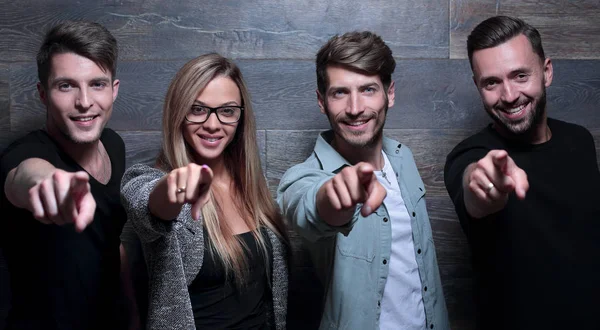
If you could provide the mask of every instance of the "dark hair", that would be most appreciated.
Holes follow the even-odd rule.
[[[534,51],[543,62],[545,57],[542,45],[541,37],[537,29],[520,19],[506,16],[496,16],[487,19],[476,26],[468,37],[467,42],[467,46],[469,61],[472,68],[472,57],[474,51],[494,47],[499,45],[521,34],[525,35],[529,41]]]
[[[326,68],[330,65],[338,65],[371,75],[378,74],[383,84],[386,91],[391,82],[391,76],[395,69],[396,63],[392,55],[392,51],[379,36],[369,31],[359,32],[347,32],[341,36],[335,35],[317,52],[316,61],[317,84],[320,95],[324,95],[328,86],[328,82]]]
[[[38,52],[37,57],[38,79],[46,87],[50,69],[52,57],[57,54],[66,53],[74,53],[89,59],[104,70],[109,70],[114,81],[116,72],[118,52],[117,41],[105,27],[97,23],[85,21],[69,21],[57,25],[48,31]]]

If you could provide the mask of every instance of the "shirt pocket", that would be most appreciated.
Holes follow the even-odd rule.
[[[377,237],[378,232],[376,215],[375,213],[366,218],[358,215],[360,218],[356,222],[347,237],[338,233],[336,245],[340,255],[369,262],[372,262],[376,253],[376,244],[380,243]]]

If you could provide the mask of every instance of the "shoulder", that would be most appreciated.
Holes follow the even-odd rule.
[[[166,173],[159,169],[143,164],[135,164],[127,169],[124,174],[123,179],[123,183],[137,177],[144,177],[150,180],[161,178]]]
[[[584,127],[580,125],[559,120],[551,118],[548,118],[548,124],[553,134],[559,134],[562,136],[568,136],[573,138],[573,136],[584,137],[592,137],[591,133]]]
[[[36,130],[14,141],[4,150],[0,156],[1,165],[3,170],[15,168],[21,161],[31,158],[41,158],[55,165],[60,158],[58,145],[49,137],[47,133],[41,130]]]

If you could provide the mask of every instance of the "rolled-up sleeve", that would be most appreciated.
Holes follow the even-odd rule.
[[[126,212],[129,221],[142,242],[151,242],[166,234],[171,226],[170,222],[164,221],[156,217],[151,214],[148,206],[149,196],[157,183],[166,173],[156,169],[140,163],[129,168],[125,173],[122,180],[121,191],[121,200]]]

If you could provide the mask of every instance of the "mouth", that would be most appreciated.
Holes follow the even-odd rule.
[[[216,137],[204,136],[200,136],[201,139],[208,142],[213,143],[218,141],[222,139],[224,137]]]
[[[87,122],[91,121],[97,117],[99,116],[95,115],[92,115],[94,116],[85,116],[75,117],[71,117],[71,120],[78,122]]]
[[[342,119],[341,123],[348,127],[351,130],[362,130],[366,128],[371,118],[365,118],[349,119],[347,118],[343,120]]]
[[[498,110],[508,119],[516,120],[522,117],[527,113],[527,109],[529,109],[531,102],[521,103],[520,105],[509,108],[499,108]]]

